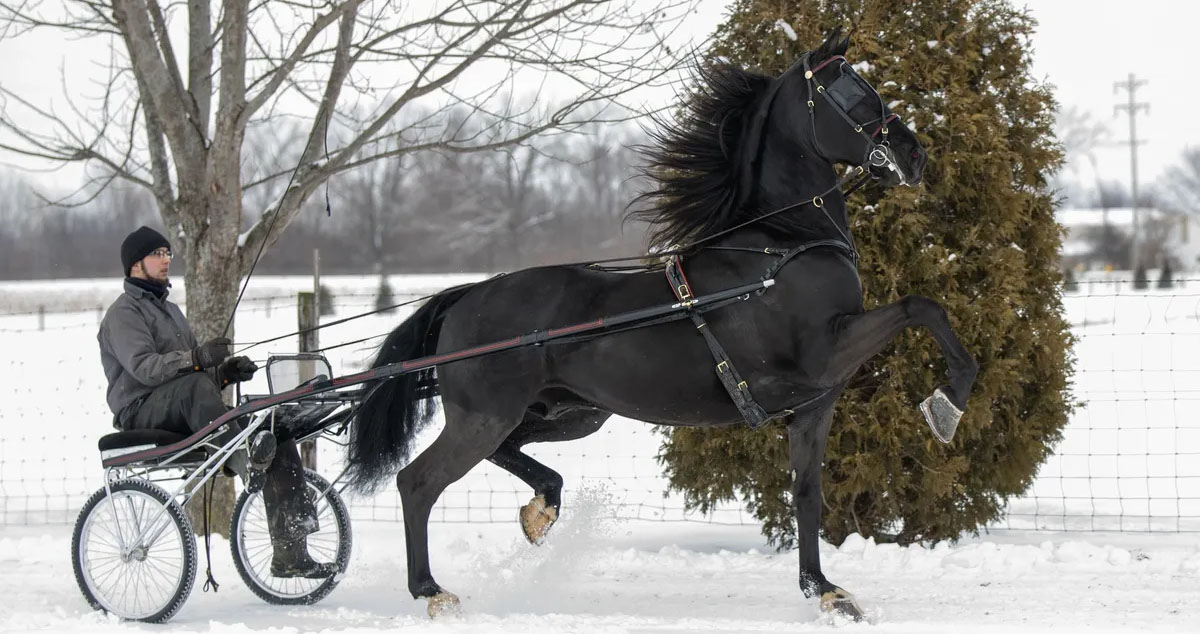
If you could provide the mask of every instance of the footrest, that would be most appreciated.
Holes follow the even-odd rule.
[[[283,439],[288,439],[306,435],[315,429],[315,425],[343,405],[339,402],[315,402],[317,403],[282,404],[275,410],[273,422],[276,427],[276,435]]]

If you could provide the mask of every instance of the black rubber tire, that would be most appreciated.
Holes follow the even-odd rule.
[[[311,605],[326,597],[339,583],[348,566],[352,547],[352,537],[348,511],[337,490],[330,487],[327,480],[314,471],[305,469],[305,479],[309,489],[315,495],[325,492],[324,498],[316,502],[321,529],[308,537],[309,549],[318,560],[325,560],[321,555],[331,555],[341,572],[327,579],[281,579],[270,576],[271,547],[261,493],[249,494],[243,491],[236,502],[231,520],[230,541],[232,557],[239,575],[250,589],[265,602],[276,605]]]
[[[112,500],[103,487],[93,494],[83,506],[74,527],[71,548],[73,569],[79,587],[90,606],[129,620],[162,624],[174,616],[187,599],[193,586],[197,570],[197,553],[191,525],[184,511],[163,489],[145,480],[130,479],[114,482],[111,487]],[[112,538],[115,526],[127,537],[134,538],[135,519],[152,520],[164,505],[169,523],[152,546],[132,561],[123,561],[118,544],[104,541]],[[156,597],[143,598],[144,591],[120,594],[147,601],[148,605],[142,608],[122,604],[114,589],[129,588],[134,584],[129,577],[146,578],[161,577],[163,591]],[[117,513],[109,501],[115,502],[126,516],[123,521]],[[156,550],[161,557],[152,565],[147,563]],[[104,583],[117,573],[114,585],[106,589]],[[97,578],[97,567],[104,569],[104,574]],[[108,522],[112,525],[101,530],[101,522]],[[173,558],[166,548],[175,551]],[[140,584],[143,591],[148,584]]]

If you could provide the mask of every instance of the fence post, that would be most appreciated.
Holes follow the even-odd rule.
[[[39,305],[38,310],[38,331],[44,331],[45,327],[45,305]]]
[[[313,352],[319,350],[319,332],[316,328],[319,320],[319,308],[316,293],[312,292],[298,292],[298,310],[299,352]],[[315,470],[317,466],[315,443],[311,440],[301,443],[300,449],[301,459],[304,467]],[[316,373],[315,364],[301,364],[301,382],[306,381],[314,377]]]

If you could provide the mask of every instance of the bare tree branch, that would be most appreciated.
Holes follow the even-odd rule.
[[[147,107],[154,109],[156,117],[161,124],[164,135],[176,151],[172,154],[179,170],[189,170],[188,163],[202,156],[203,143],[192,134],[196,128],[189,126],[187,114],[193,111],[179,90],[179,84],[172,79],[172,73],[158,53],[159,49],[149,18],[149,10],[143,0],[113,0],[114,15],[125,41],[135,73],[140,79],[138,89],[148,91],[142,94]]]
[[[298,214],[307,197],[329,178],[381,161],[430,150],[452,158],[528,146],[540,135],[577,133],[588,122],[628,120],[639,111],[622,103],[633,100],[641,87],[662,84],[676,68],[678,55],[666,43],[693,0],[443,0],[409,3],[354,0],[79,0],[50,9],[29,2],[0,0],[0,38],[16,38],[31,30],[50,29],[85,38],[99,34],[119,37],[100,96],[90,98],[91,107],[60,113],[7,97],[15,109],[0,111],[0,150],[39,157],[53,162],[94,166],[86,186],[102,188],[117,177],[150,189],[161,213],[189,253],[189,308],[209,333],[232,302],[237,274],[247,272],[250,254],[272,245]],[[307,121],[304,148],[284,149],[295,168],[263,167],[244,148],[247,131],[266,133],[288,121]],[[508,199],[528,185],[538,151],[531,148],[521,172],[496,177],[511,183]],[[509,215],[501,224],[543,222],[550,214]],[[186,70],[179,64],[180,34],[187,38]],[[42,125],[30,126],[13,116],[17,111]],[[243,235],[244,216],[258,216]],[[242,209],[252,197],[254,209]]]
[[[293,71],[296,65],[304,56],[308,48],[320,33],[327,27],[337,21],[345,15],[355,13],[362,0],[352,0],[342,3],[316,19],[289,56],[285,59],[269,74],[269,78],[263,87],[248,103],[245,118],[247,119],[260,109],[276,92]]]
[[[212,93],[212,72],[214,39],[211,22],[212,18],[209,0],[188,0],[189,31],[188,36],[189,61],[188,66],[188,91],[195,108],[195,124],[199,127],[201,136],[208,137],[211,113]]]

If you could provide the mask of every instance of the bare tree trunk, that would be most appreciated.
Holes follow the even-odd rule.
[[[411,3],[416,12],[396,11],[392,3],[365,3],[360,0],[302,3],[196,0],[168,4],[158,0],[119,0],[74,3],[66,19],[37,3],[0,1],[0,41],[40,28],[85,37],[107,37],[119,48],[108,61],[106,89],[87,112],[70,103],[79,120],[63,118],[0,85],[0,129],[15,137],[0,149],[62,164],[87,163],[100,175],[87,184],[101,189],[119,177],[153,193],[173,245],[187,263],[187,315],[199,339],[234,335],[230,319],[240,277],[249,273],[257,253],[274,245],[310,194],[329,178],[380,161],[428,149],[455,155],[515,148],[542,133],[577,129],[588,121],[591,104],[619,104],[637,88],[663,80],[680,59],[664,39],[679,24],[691,0],[658,0],[638,3],[591,0],[507,0],[496,2]],[[242,148],[248,125],[268,125],[287,114],[292,101],[317,105],[296,166],[272,172],[245,187],[282,187],[242,238]],[[542,111],[506,109],[498,95],[524,79],[549,75],[569,78],[585,84]],[[379,91],[351,80],[358,64],[383,64],[409,69],[391,87]],[[15,121],[13,111],[33,122],[48,123],[50,133],[30,132],[40,126]],[[495,68],[483,80],[471,77],[483,63]],[[221,531],[227,526],[227,511],[215,520]],[[560,46],[562,42],[589,42],[590,47]],[[249,33],[273,24],[278,32]],[[356,96],[340,98],[346,85]]]
[[[240,196],[233,204],[227,197],[213,196],[209,198],[194,197],[189,205],[180,205],[179,210],[184,232],[184,255],[188,272],[185,282],[188,319],[200,343],[217,336],[235,337],[234,326],[230,321],[238,288],[236,234],[225,236],[229,222],[215,223],[205,226],[201,219],[228,217],[240,213],[238,209],[228,209],[230,203],[240,207]],[[210,531],[228,538],[235,497],[233,480],[220,476],[213,487],[209,524]],[[195,495],[187,509],[194,528],[198,532],[203,531],[203,495]],[[233,389],[225,391],[226,403],[232,405]],[[223,210],[219,209],[218,201],[228,206]],[[234,186],[229,191],[239,192],[240,188]]]

